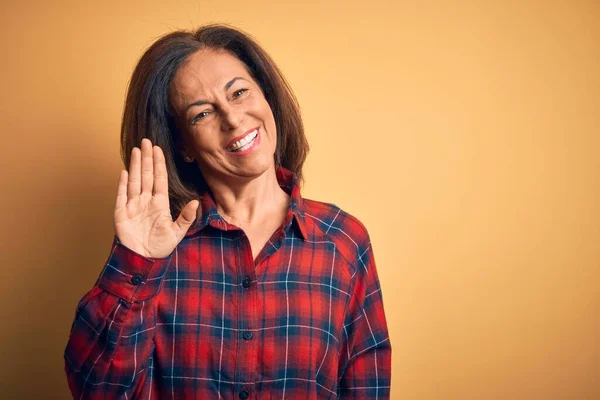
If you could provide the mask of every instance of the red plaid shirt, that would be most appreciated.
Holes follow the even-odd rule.
[[[210,193],[202,197],[203,217],[193,225],[171,255],[162,259],[145,258],[123,246],[115,236],[109,259],[95,285],[79,302],[65,353],[65,367],[71,392],[78,399],[389,399],[391,376],[391,350],[380,287],[368,233],[358,220],[335,206],[301,198],[297,180],[290,171],[279,168],[277,174],[280,186],[291,195],[286,218],[254,262],[249,242],[243,231],[225,221],[219,214]]]

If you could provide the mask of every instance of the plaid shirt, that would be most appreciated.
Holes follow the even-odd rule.
[[[170,256],[159,259],[145,258],[122,245],[115,236],[110,256],[95,285],[79,302],[65,353],[65,367],[71,392],[78,399],[389,399],[391,376],[391,350],[380,287],[368,233],[358,220],[335,206],[302,198],[297,180],[290,171],[279,167],[277,174],[279,184],[291,196],[285,222],[272,236],[254,263],[249,242],[243,231],[225,221],[219,214],[209,192],[202,197],[203,216],[193,225]]]

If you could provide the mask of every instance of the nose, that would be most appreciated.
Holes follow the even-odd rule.
[[[236,129],[240,126],[243,119],[243,114],[242,110],[231,105],[228,104],[221,107],[221,112],[222,116],[221,121],[221,129],[224,131]]]

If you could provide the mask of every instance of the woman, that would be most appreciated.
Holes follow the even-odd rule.
[[[80,399],[253,399],[390,398],[391,350],[377,273],[368,234],[362,223],[336,206],[301,198],[299,184],[308,148],[296,100],[277,67],[263,49],[245,33],[227,26],[210,25],[191,32],[175,32],[162,37],[145,52],[134,71],[128,91],[122,126],[122,153],[127,169],[121,172],[114,215],[115,236],[110,256],[94,287],[79,302],[65,354],[65,366],[72,395]]]

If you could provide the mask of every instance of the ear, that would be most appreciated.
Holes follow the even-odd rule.
[[[185,148],[180,148],[179,152],[186,163],[193,163],[195,160],[194,156]]]
[[[188,152],[188,148],[186,147],[185,138],[181,137],[181,135],[176,135],[173,143],[177,153],[183,158],[191,156],[192,155]]]

